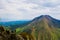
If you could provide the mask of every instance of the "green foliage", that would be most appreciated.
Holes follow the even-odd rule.
[[[24,28],[17,28],[16,31],[17,34],[21,33],[22,31],[23,33]]]

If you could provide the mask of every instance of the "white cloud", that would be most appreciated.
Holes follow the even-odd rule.
[[[21,20],[25,19],[23,20],[32,19],[35,17],[43,14],[43,15],[46,14],[53,16],[58,19],[60,19],[60,15],[59,17],[60,13],[60,0],[0,0],[0,17],[3,21],[3,19],[7,21],[8,20]],[[55,15],[54,16],[54,14],[55,14]],[[57,17],[57,15],[58,15],[58,16]]]

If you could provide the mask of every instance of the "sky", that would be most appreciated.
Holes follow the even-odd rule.
[[[55,18],[60,20],[60,0],[0,0],[0,21],[10,21],[23,20],[31,20],[36,17],[42,15],[49,15]]]

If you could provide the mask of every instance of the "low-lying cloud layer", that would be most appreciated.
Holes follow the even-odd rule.
[[[20,20],[30,20],[37,16],[42,15],[50,15],[58,19],[60,19],[60,0],[0,0],[0,21],[7,21]]]

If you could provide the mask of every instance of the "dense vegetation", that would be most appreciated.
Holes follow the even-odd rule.
[[[34,37],[32,35],[25,32],[23,32],[19,34],[16,33],[16,30],[13,31],[11,30],[6,29],[2,26],[0,26],[0,40],[34,40]]]

